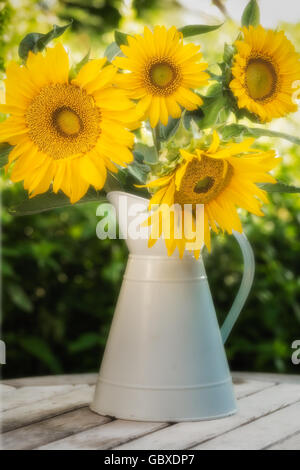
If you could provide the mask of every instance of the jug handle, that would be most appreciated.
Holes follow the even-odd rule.
[[[233,234],[239,244],[243,255],[244,265],[244,270],[242,280],[237,294],[230,310],[221,328],[221,334],[224,345],[231,331],[239,316],[247,298],[251,289],[253,282],[254,278],[255,266],[255,261],[253,252],[250,244],[245,234],[233,230]]]

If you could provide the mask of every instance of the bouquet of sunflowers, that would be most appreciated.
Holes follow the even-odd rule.
[[[19,47],[21,63],[11,62],[6,69],[6,103],[0,105],[0,111],[10,116],[0,124],[1,162],[13,182],[23,181],[28,196],[15,211],[20,214],[42,211],[62,205],[104,200],[106,192],[117,189],[151,198],[150,207],[156,204],[156,217],[148,221],[155,226],[164,215],[160,205],[204,204],[204,243],[210,250],[210,232],[243,230],[237,210],[241,208],[262,217],[262,204],[268,201],[267,191],[296,192],[300,190],[276,181],[270,172],[280,161],[273,150],[264,151],[256,145],[256,138],[262,136],[279,137],[300,144],[300,138],[268,130],[263,124],[297,110],[297,96],[300,79],[300,56],[282,31],[265,30],[260,24],[259,10],[256,0],[250,0],[242,16],[242,26],[231,44],[225,44],[223,57],[218,74],[211,72],[200,51],[200,46],[184,40],[217,30],[223,25],[190,25],[182,28],[157,26],[152,30],[145,26],[143,33],[134,35],[115,31],[115,41],[105,50],[105,57],[90,60],[86,56],[80,63],[70,66],[68,54],[60,42],[53,47],[48,47],[49,42],[61,35],[69,25],[54,28],[47,34],[31,33],[22,40]],[[187,239],[171,237],[165,240],[169,256],[177,247],[182,257]]]

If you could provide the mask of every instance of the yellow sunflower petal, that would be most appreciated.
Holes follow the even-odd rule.
[[[295,81],[300,79],[300,65],[299,56],[295,52],[294,47],[282,31],[265,30],[261,25],[257,27],[242,28],[244,39],[236,42],[237,53],[234,57],[232,69],[233,79],[230,83],[230,87],[237,100],[238,107],[246,109],[259,117],[263,123],[297,110],[297,106],[293,101],[293,94],[292,85]]]
[[[62,45],[58,44],[53,48],[48,48],[45,53],[29,54],[25,66],[20,66],[14,63],[9,64],[7,71],[6,88],[6,103],[0,106],[0,111],[12,115],[4,122],[0,123],[0,141],[7,142],[15,146],[10,153],[6,172],[12,164],[11,180],[15,182],[24,180],[24,186],[31,198],[46,191],[52,183],[54,192],[63,191],[73,203],[81,199],[91,184],[97,189],[103,188],[107,175],[107,169],[113,172],[117,171],[116,166],[125,166],[133,160],[133,155],[130,149],[133,145],[134,137],[128,130],[139,126],[139,118],[133,102],[129,100],[127,93],[115,85],[114,78],[117,72],[115,67],[109,65],[103,69],[106,59],[91,61],[82,68],[75,79],[70,82],[68,56]]]
[[[84,87],[89,83],[96,79],[99,73],[103,67],[106,62],[106,58],[100,58],[102,59],[98,59],[92,60],[85,64],[80,70],[78,74],[75,79],[72,80],[72,83],[81,87]]]
[[[151,127],[155,127],[160,120],[165,126],[170,115],[174,118],[180,117],[182,111],[179,105],[189,110],[195,109],[202,104],[202,99],[190,90],[207,84],[209,77],[203,70],[208,66],[203,62],[199,62],[202,57],[199,52],[199,46],[192,44],[183,45],[182,34],[173,27],[168,30],[163,26],[155,26],[154,31],[150,31],[148,27],[144,27],[144,35],[128,36],[128,46],[120,46],[125,57],[118,57],[113,61],[114,65],[129,72],[116,77],[117,85],[127,90],[130,97],[141,102],[137,106],[144,119],[149,118]]]
[[[261,182],[275,182],[275,180],[269,173],[276,165],[280,159],[276,158],[274,150],[264,152],[260,149],[250,148],[253,143],[253,139],[246,139],[239,143],[222,143],[215,132],[210,147],[197,148],[193,154],[182,149],[180,151],[182,158],[178,163],[171,175],[153,181],[146,186],[162,188],[151,197],[150,205],[159,204],[157,210],[160,214],[165,233],[167,233],[168,211],[164,208],[164,204],[171,208],[174,204],[182,209],[184,225],[184,233],[180,238],[172,225],[166,245],[168,254],[171,255],[174,251],[174,244],[178,248],[181,258],[186,249],[193,251],[195,257],[199,257],[203,241],[209,251],[211,247],[211,241],[210,228],[217,234],[220,230],[230,233],[234,230],[242,233],[242,227],[237,208],[242,208],[258,216],[263,216],[262,205],[268,202],[267,193],[259,188],[256,183]],[[195,217],[199,204],[204,211],[204,222]],[[204,241],[200,236],[204,235]]]
[[[214,153],[216,152],[218,148],[220,143],[220,139],[218,134],[215,130],[213,131],[212,142],[208,150],[208,153]]]

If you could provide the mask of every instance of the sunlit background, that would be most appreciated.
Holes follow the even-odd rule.
[[[122,241],[97,240],[95,232],[97,221],[95,203],[56,210],[32,216],[18,217],[11,215],[9,209],[17,204],[23,194],[21,185],[14,185],[3,175],[0,183],[3,195],[2,221],[3,337],[7,346],[7,365],[2,368],[5,378],[51,374],[89,372],[97,370],[105,344],[126,261],[127,251]],[[210,66],[216,67],[222,56],[224,42],[232,43],[237,36],[241,15],[247,0],[214,1],[210,0],[69,0],[12,0],[0,3],[0,61],[1,79],[5,77],[4,68],[8,60],[17,59],[18,43],[27,32],[47,32],[54,23],[63,25],[73,18],[72,28],[65,33],[62,40],[76,63],[90,50],[91,58],[102,56],[107,45],[113,41],[113,28],[127,33],[142,32],[144,24],[160,24],[182,26],[186,24],[224,24],[220,30],[192,39],[202,45],[202,51]],[[265,218],[253,216],[244,217],[245,231],[254,249],[257,266],[254,286],[250,298],[226,347],[232,369],[239,370],[299,373],[299,368],[291,363],[291,343],[300,337],[300,234],[299,195],[276,195],[271,196],[271,204],[265,208]],[[242,270],[240,254],[231,236],[215,238],[212,254],[204,257],[217,313],[221,321],[229,309],[238,288]],[[284,29],[300,53],[300,2],[293,0],[260,0],[262,24],[267,27]],[[291,184],[300,185],[300,148],[287,142],[260,138],[263,148],[275,147],[283,158],[283,164],[277,175],[281,180]],[[299,136],[299,112],[287,118],[275,120],[270,128]],[[5,86],[1,80],[1,102]]]

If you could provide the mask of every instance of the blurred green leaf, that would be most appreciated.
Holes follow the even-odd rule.
[[[159,137],[161,141],[166,141],[170,139],[176,132],[178,129],[181,119],[175,119],[170,116],[167,125],[165,126],[160,123],[158,125],[158,131]]]
[[[251,25],[255,27],[259,25],[260,23],[260,12],[258,4],[256,0],[250,0],[246,7],[245,8],[243,13],[241,22],[242,26],[246,26],[247,27]]]
[[[115,41],[118,46],[123,45],[127,45],[128,43],[127,36],[129,35],[122,32],[116,30],[114,34]]]
[[[7,277],[13,277],[15,274],[13,267],[6,261],[3,258],[1,261],[1,273],[4,278]]]
[[[222,80],[222,75],[218,75],[212,72],[207,70],[207,72],[211,79],[216,80],[216,81],[221,82]]]
[[[111,62],[112,62],[115,57],[123,55],[121,50],[117,44],[115,43],[117,42],[114,42],[107,46],[107,47],[104,53],[104,56],[107,57],[108,61]]]
[[[111,191],[123,190],[122,189],[122,185],[120,177],[120,169],[119,172],[117,174],[108,172],[107,174],[107,178],[103,189],[104,190],[106,194]]]
[[[228,85],[232,78],[231,64],[224,61],[218,64],[220,68],[222,71],[222,81],[221,79],[222,84],[225,89],[228,88]]]
[[[154,164],[158,162],[158,157],[157,152],[154,146],[148,146],[142,143],[137,143],[135,146],[134,154],[137,159],[142,163],[150,164]]]
[[[279,193],[300,193],[300,188],[280,182],[278,182],[273,184],[271,183],[259,183],[258,186],[262,189],[270,193],[278,192]]]
[[[193,121],[196,123],[198,123],[204,116],[204,114],[201,108],[197,108],[196,110],[192,111],[188,111],[186,110],[183,115],[182,121],[183,121],[184,128],[187,130],[189,130],[191,126],[191,122]]]
[[[219,96],[222,94],[222,84],[218,83],[215,83],[209,87],[206,93],[205,98],[211,98]]]
[[[11,299],[15,305],[23,310],[23,311],[30,312],[33,310],[33,305],[29,297],[23,289],[20,284],[17,284],[11,283],[7,286],[7,290],[9,294]]]
[[[249,135],[252,135],[258,137],[262,136],[280,138],[289,141],[294,144],[299,145],[300,145],[300,138],[295,136],[290,135],[285,133],[274,131],[268,129],[260,128],[249,128]]]
[[[63,26],[59,26],[54,24],[52,30],[45,34],[39,33],[30,33],[25,36],[20,43],[19,46],[18,52],[21,59],[26,60],[28,55],[29,51],[36,53],[42,51],[47,45],[50,42],[54,39],[60,37],[65,31],[65,30],[71,26],[72,22],[68,24]]]
[[[126,167],[125,171],[127,170],[129,174],[130,174],[135,178],[137,182],[141,184],[145,184],[147,179],[148,174],[150,170],[149,166],[145,165],[136,161]]]
[[[62,368],[60,363],[48,345],[45,341],[39,338],[33,336],[29,336],[20,339],[20,343],[23,349],[28,353],[35,357],[49,367],[49,371],[56,374],[62,373]]]
[[[76,340],[69,343],[68,350],[72,353],[76,353],[88,350],[100,345],[103,344],[103,338],[101,338],[100,334],[94,333],[95,332],[91,332],[87,333],[84,333],[77,338]]]
[[[222,111],[223,112],[225,108],[228,108],[228,103],[227,98],[223,94],[219,94],[214,97],[204,97],[204,103],[201,108],[204,114],[204,118],[200,120],[198,124],[200,129],[205,129],[213,126],[221,122]]]
[[[229,44],[225,43],[224,48],[223,59],[225,63],[230,65],[233,57],[236,51],[234,46]]]
[[[16,207],[10,209],[10,212],[14,215],[18,216],[29,215],[47,211],[58,208],[91,202],[101,202],[106,201],[105,193],[102,191],[97,191],[92,188],[90,188],[87,192],[79,201],[74,204],[71,204],[69,197],[65,195],[62,191],[55,193],[51,191],[38,195],[30,199],[28,198],[24,200],[21,204]]]
[[[229,124],[231,125],[224,126],[220,131],[224,140],[228,140],[236,138],[244,135],[246,131],[246,127],[242,125],[238,124]]]
[[[8,156],[10,152],[13,148],[13,146],[12,146],[7,143],[2,143],[4,144],[0,144],[0,168],[1,168],[7,164],[8,160]]]
[[[182,33],[184,38],[185,37],[189,37],[197,35],[203,34],[219,29],[223,24],[224,23],[217,25],[187,25],[179,29],[178,31]]]
[[[254,128],[250,128],[246,126],[239,124],[230,124],[230,125],[223,127],[222,131],[221,131],[224,139],[240,136],[262,137],[260,136],[280,138],[292,142],[293,144],[300,145],[300,138],[285,133],[274,131],[268,129],[255,127]]]
[[[80,70],[89,60],[90,54],[90,50],[89,50],[82,60],[72,67],[69,74],[69,79],[72,80],[77,75]]]

